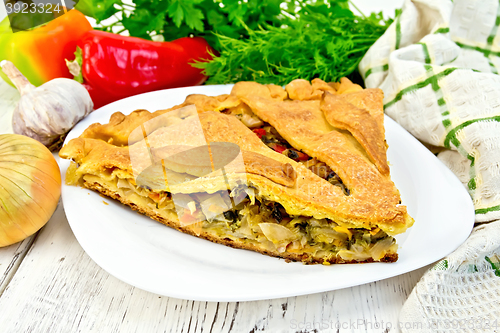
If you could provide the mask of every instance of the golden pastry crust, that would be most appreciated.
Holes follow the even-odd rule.
[[[147,122],[163,114],[177,110],[189,105],[194,105],[199,113],[207,111],[219,111],[237,106],[241,103],[237,97],[230,95],[209,96],[193,94],[186,97],[185,102],[181,104],[165,110],[159,110],[153,113],[146,110],[137,110],[126,116],[120,112],[117,112],[112,115],[108,123],[103,125],[99,123],[92,124],[82,133],[81,138],[90,138],[102,140],[117,146],[126,146],[142,139],[142,137],[134,139],[129,137],[132,131]],[[150,128],[147,134],[162,126],[169,126],[169,123],[158,123],[156,128]]]
[[[237,85],[234,86],[231,92],[231,96],[239,97],[242,95],[244,96],[248,94],[262,96],[268,99],[280,101],[284,100],[288,97],[287,93],[279,86],[272,84],[264,85],[254,82],[242,81],[245,82],[245,86]],[[239,90],[241,86],[243,89]]]
[[[344,94],[333,94],[326,92],[321,103],[321,108],[327,120],[332,126],[349,131],[363,147],[382,174],[388,175],[390,170],[387,162],[385,137],[383,123],[383,104],[382,106],[383,92],[379,89],[367,89],[361,93],[359,92]]]
[[[311,85],[309,81],[301,79],[297,79],[289,83],[285,88],[287,92],[290,99],[297,100],[320,100],[323,94],[323,89],[327,88],[317,81],[315,80],[316,86]],[[334,89],[330,87],[332,90]]]
[[[163,165],[167,168],[179,172],[185,172],[195,176],[201,177],[212,172],[212,162],[216,161],[213,169],[217,170],[231,162],[232,156],[231,152],[224,152],[229,149],[223,145],[218,145],[219,142],[211,142],[209,146],[205,146],[193,148],[188,146],[168,146],[155,149],[151,149],[152,156],[159,164],[163,160]],[[289,187],[294,185],[296,178],[296,173],[293,167],[288,163],[284,163],[280,162],[256,152],[241,150],[244,168],[233,168],[225,171],[228,172],[236,172],[253,174],[262,176],[267,178],[278,184]],[[206,158],[202,155],[206,151]],[[218,158],[213,158],[215,154]]]
[[[311,85],[313,89],[313,90],[328,91],[332,93],[337,93],[337,91],[332,83],[328,83],[318,78],[316,78],[311,81]]]
[[[112,145],[100,139],[91,139],[79,137],[71,140],[69,144],[63,146],[59,154],[60,158],[71,159],[79,164],[86,164],[85,169],[99,171],[97,170],[103,171],[107,169],[117,168],[129,174],[133,175],[132,165],[130,161],[130,157],[128,151],[128,147],[120,147]]]
[[[364,90],[349,81],[344,84],[330,84],[315,78],[312,84],[304,80],[292,81],[286,89],[273,85],[261,85],[254,82],[240,82],[235,85],[230,95],[214,96],[190,95],[182,105],[152,113],[145,110],[134,111],[128,116],[118,113],[113,114],[108,125],[93,124],[78,138],[70,141],[59,153],[62,158],[72,159],[78,166],[72,169],[73,177],[84,181],[86,186],[104,193],[175,229],[230,246],[248,249],[291,260],[323,262],[309,254],[285,253],[261,248],[248,242],[228,241],[204,234],[186,227],[173,219],[139,206],[102,185],[84,179],[84,175],[95,175],[102,178],[118,176],[135,184],[134,171],[129,153],[133,149],[146,147],[140,136],[147,133],[149,153],[166,163],[162,166],[184,174],[188,180],[180,185],[171,183],[167,188],[170,193],[212,193],[227,189],[227,182],[237,182],[241,178],[240,171],[229,173],[223,177],[219,174],[203,171],[208,165],[192,165],[188,158],[167,159],[180,147],[191,145],[180,127],[172,131],[164,130],[165,126],[188,120],[184,107],[195,106],[206,142],[210,145],[223,142],[235,144],[241,149],[248,185],[256,189],[263,200],[279,203],[290,216],[305,216],[320,220],[327,219],[345,229],[381,230],[390,236],[403,232],[413,224],[413,220],[408,214],[405,206],[400,205],[400,195],[390,178],[386,157],[383,123],[382,96],[378,90]],[[318,176],[301,163],[271,149],[250,129],[237,118],[238,112],[250,113],[273,126],[291,146],[328,165],[341,179],[351,192],[347,196],[341,188]],[[380,261],[395,261],[398,255],[391,249]],[[350,262],[337,256],[326,260],[330,262]],[[150,174],[158,185],[161,170]],[[172,145],[167,148],[159,148],[164,141]],[[166,114],[173,116],[165,120],[157,116]],[[142,160],[148,160],[149,156],[143,152]],[[133,131],[137,128],[143,128],[137,133]],[[361,118],[364,125],[358,125]]]
[[[257,153],[282,163],[292,165],[296,173],[296,180],[293,188],[278,184],[265,177],[248,177],[250,183],[259,189],[263,196],[272,201],[280,202],[290,215],[301,215],[312,216],[319,219],[328,218],[348,227],[355,228],[364,228],[379,227],[390,235],[402,232],[414,222],[406,211],[406,206],[398,206],[400,198],[399,193],[389,177],[382,177],[368,159],[350,145],[344,134],[334,131],[323,133],[313,130],[318,128],[329,129],[330,124],[324,123],[321,127],[310,125],[321,122],[312,115],[312,110],[319,111],[319,101],[291,102],[304,111],[305,116],[299,117],[293,114],[298,108],[289,106],[284,113],[273,113],[276,108],[282,111],[279,105],[268,104],[268,100],[264,106],[268,111],[268,122],[273,123],[276,117],[282,117],[279,121],[289,126],[280,131],[287,140],[287,129],[293,133],[294,137],[304,136],[303,141],[294,141],[291,136],[289,142],[300,149],[303,145],[305,152],[331,165],[351,190],[351,195],[345,196],[341,189],[318,177],[305,167],[283,155],[270,150],[254,133],[234,117],[215,112],[204,112],[199,115],[207,142],[231,142],[237,144],[242,150]],[[78,169],[79,173],[98,174],[101,170],[114,166],[127,171],[132,178],[133,174],[127,147],[117,147],[98,140],[86,138],[79,138],[73,140],[61,149],[60,156],[64,158],[70,158],[80,165]],[[213,191],[226,187],[222,179],[206,179],[200,178],[189,184],[183,184],[183,192],[192,193],[211,187]],[[148,136],[150,141],[169,142],[164,132]],[[258,114],[259,105],[243,98]],[[290,126],[294,118],[298,118],[296,123],[306,126]],[[343,165],[352,166],[341,170],[336,167]],[[303,103],[309,103],[310,113],[306,107]],[[291,116],[287,117],[287,112],[292,112]]]
[[[411,225],[412,220],[407,214],[405,206],[399,206],[400,200],[400,195],[389,176],[381,174],[357,145],[355,140],[350,139],[348,134],[336,130],[327,122],[319,107],[320,101],[291,101],[275,102],[258,97],[241,98],[260,118],[269,123],[294,147],[327,164],[337,173],[350,190],[351,195],[332,198],[330,191],[321,192],[322,197],[310,194],[310,205],[314,201],[315,206],[330,206],[332,211],[332,219],[344,221],[359,226],[359,221],[363,220],[368,225],[376,225],[390,234],[399,233]]]

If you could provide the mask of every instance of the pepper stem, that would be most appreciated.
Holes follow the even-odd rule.
[[[71,61],[65,59],[65,61],[70,73],[74,76],[74,80],[80,83],[84,82],[83,78],[83,74],[81,68],[83,60],[82,52],[81,48],[77,46],[76,50],[74,54],[75,56],[75,60]]]
[[[5,74],[12,82],[16,87],[21,95],[21,96],[29,92],[35,88],[35,86],[31,84],[28,80],[16,67],[12,62],[7,60],[0,61],[0,67]]]
[[[65,58],[66,65],[71,75],[73,75],[75,80],[80,83],[83,83],[83,79],[81,71],[81,67],[77,60],[70,61],[66,59]]]

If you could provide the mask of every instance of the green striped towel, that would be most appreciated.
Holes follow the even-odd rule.
[[[406,1],[402,13],[367,53],[361,62],[359,68],[367,87],[380,87],[384,92],[385,112],[420,140],[432,145],[447,148],[437,155],[459,178],[467,188],[475,204],[477,222],[485,222],[500,219],[500,76],[496,74],[500,68],[500,8],[498,0],[428,0]]]
[[[383,89],[385,112],[420,140],[429,145],[439,147],[438,158],[456,174],[469,192],[475,205],[476,222],[491,222],[475,228],[471,236],[460,248],[426,272],[410,295],[401,312],[399,326],[403,332],[500,332],[500,220],[500,198],[500,74],[500,0],[405,0],[402,12],[384,34],[370,49],[360,63],[359,68],[367,87]]]
[[[423,276],[414,289],[405,303],[401,312],[398,325],[402,332],[420,333],[433,332],[500,332],[500,249],[499,245],[500,233],[500,220],[487,224],[483,224],[475,228],[466,242],[453,253],[438,263]]]

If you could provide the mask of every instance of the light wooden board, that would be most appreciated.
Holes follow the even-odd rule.
[[[0,326],[4,332],[211,332],[336,332],[338,325],[342,332],[397,332],[394,328],[387,330],[388,324],[396,327],[399,310],[413,287],[423,273],[424,269],[392,278],[352,288],[311,295],[272,300],[222,303],[189,301],[159,296],[130,286],[111,276],[95,264],[85,253],[79,245],[70,229],[60,205],[50,222],[41,231],[4,293],[0,297]]]
[[[0,248],[0,296],[12,277],[15,273],[20,263],[31,246],[34,236],[33,236],[20,243],[15,244],[7,247]],[[16,104],[20,97],[20,96],[16,89],[11,87],[0,78],[0,134],[12,133],[11,118],[12,120],[12,113]],[[0,18],[2,15],[2,9],[0,9]],[[1,4],[0,7],[4,7]]]
[[[14,244],[10,246],[0,248],[0,297],[4,290],[16,272],[20,264],[24,258],[26,254],[30,248],[36,235],[30,237],[19,243]]]
[[[16,104],[20,97],[20,96],[16,89],[10,86],[4,81],[0,77],[0,134],[12,133],[12,127],[11,122],[12,118],[12,114]]]
[[[38,234],[18,244],[0,249],[0,332],[65,332],[282,332],[375,332],[380,333],[397,332],[397,320],[401,306],[426,268],[396,277],[352,288],[305,296],[263,301],[222,303],[189,301],[159,296],[130,286],[111,276],[99,267],[85,254],[72,233],[60,204],[51,220]],[[0,134],[12,132],[10,123],[13,109],[19,98],[18,92],[0,79]],[[0,7],[0,18],[3,13]]]

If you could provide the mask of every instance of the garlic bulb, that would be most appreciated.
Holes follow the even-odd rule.
[[[0,65],[3,71],[15,85],[21,94],[21,98],[14,112],[12,122],[14,133],[24,135],[37,140],[53,151],[59,149],[68,131],[82,119],[93,111],[93,103],[87,90],[79,83],[73,80],[64,78],[57,78],[49,81],[38,87],[31,84],[10,61],[3,60]]]

